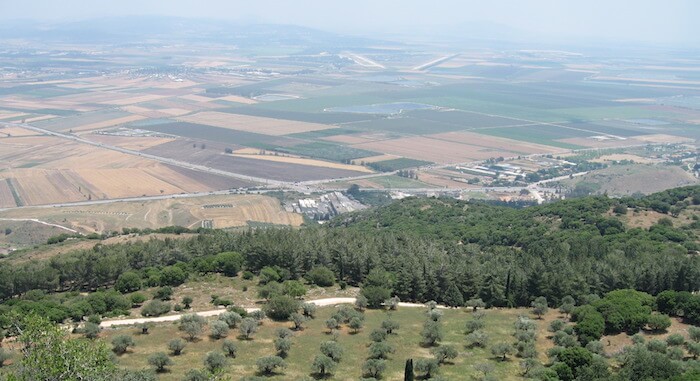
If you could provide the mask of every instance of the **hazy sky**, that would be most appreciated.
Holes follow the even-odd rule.
[[[293,24],[313,27],[332,31],[365,35],[378,32],[399,33],[414,30],[432,30],[481,27],[492,23],[505,26],[524,32],[523,36],[539,40],[567,40],[643,41],[660,44],[700,45],[700,23],[696,20],[700,12],[700,1],[696,0],[434,0],[200,0],[17,0],[0,0],[0,19],[74,20],[115,15],[161,15],[217,18],[233,20]]]

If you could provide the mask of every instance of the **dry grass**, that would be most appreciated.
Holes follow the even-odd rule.
[[[368,168],[362,166],[329,162],[320,160],[294,157],[253,154],[234,154],[230,156],[269,161],[288,163],[305,165],[318,167],[339,169],[369,173],[373,173],[373,171]]]
[[[200,226],[202,220],[212,220],[215,228],[229,228],[246,226],[249,221],[282,225],[299,226],[304,221],[299,214],[286,212],[275,198],[259,195],[218,195],[193,198],[168,199],[138,202],[122,202],[85,206],[77,206],[54,208],[30,208],[9,210],[0,212],[0,217],[9,218],[34,218],[68,227],[85,232],[120,231],[123,227],[136,228],[156,228],[175,225],[196,228]],[[230,205],[233,207],[211,208],[203,208],[204,205]]]
[[[99,129],[118,125],[140,120],[145,119],[145,117],[140,115],[131,115],[123,117],[112,119],[94,123],[82,125],[79,127],[71,129],[76,132],[86,131]]]
[[[428,138],[429,137],[408,137],[396,139],[353,145],[353,147],[386,153],[416,159],[430,161],[443,164],[465,162],[475,160],[481,160],[494,157],[506,157],[515,156],[515,154],[501,150],[487,148],[471,145]]]
[[[206,111],[191,115],[179,117],[178,120],[194,123],[203,124],[230,129],[277,136],[295,133],[307,132],[335,128],[334,126],[312,123],[301,122],[234,114],[210,111]]]
[[[449,132],[447,133],[437,134],[427,136],[432,138],[461,143],[498,150],[527,154],[564,152],[565,150],[555,147],[519,141],[511,139],[498,137],[489,136],[471,132]]]

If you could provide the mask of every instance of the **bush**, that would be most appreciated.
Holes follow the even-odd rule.
[[[259,358],[256,362],[259,372],[263,374],[268,375],[272,374],[279,369],[286,368],[286,363],[281,357],[277,356],[268,356]]]
[[[222,353],[218,352],[208,352],[204,359],[204,365],[211,373],[215,373],[222,369],[226,366],[226,358]]]
[[[193,298],[189,296],[184,296],[182,300],[182,304],[183,304],[185,309],[190,309],[191,307],[191,303],[193,302]]]
[[[213,339],[217,340],[227,336],[229,331],[229,326],[225,321],[217,320],[210,323],[210,335]]]
[[[90,339],[94,339],[98,337],[100,332],[101,332],[101,327],[97,324],[90,322],[86,322],[83,328],[83,333],[86,338]]]
[[[362,288],[361,293],[367,300],[367,306],[370,308],[381,308],[383,302],[391,296],[391,290],[385,287],[379,286],[367,286]]]
[[[177,356],[181,354],[186,345],[186,343],[183,339],[175,338],[177,339],[173,339],[168,342],[168,348],[174,356]]]
[[[274,343],[275,349],[280,357],[286,357],[292,345],[292,340],[288,337],[277,337],[274,341]]]
[[[283,282],[282,286],[284,295],[287,295],[293,298],[299,298],[303,296],[307,293],[307,289],[300,281],[294,280],[290,280]]]
[[[263,308],[263,310],[267,316],[274,320],[288,320],[291,314],[296,312],[299,308],[299,304],[294,298],[284,295],[273,297]]]
[[[353,333],[358,333],[363,326],[363,320],[358,317],[352,317],[349,322],[348,325],[349,328],[352,329]]]
[[[235,342],[231,340],[227,339],[225,339],[222,344],[222,349],[224,353],[227,357],[235,358],[237,354],[238,350],[238,348]]]
[[[394,353],[394,348],[390,344],[385,341],[379,342],[374,342],[370,345],[368,353],[368,358],[381,359],[387,359],[389,354]]]
[[[243,272],[242,277],[245,280],[249,280],[253,279],[254,275],[251,271],[249,271],[247,270]]]
[[[453,346],[448,345],[444,345],[434,349],[430,352],[435,356],[436,361],[440,364],[444,363],[448,360],[455,359],[458,355],[457,349]]]
[[[657,332],[661,332],[664,331],[671,326],[671,320],[669,316],[664,314],[652,314],[648,319],[647,324],[650,330]]]
[[[294,325],[294,329],[298,331],[303,329],[303,324],[306,322],[307,318],[303,315],[296,312],[290,315],[290,319],[291,319]]]
[[[381,328],[387,332],[388,334],[392,334],[393,333],[400,328],[400,324],[396,321],[391,319],[387,319],[381,322]]]
[[[154,299],[157,299],[162,301],[166,301],[171,300],[171,299],[173,292],[172,288],[168,286],[166,286],[158,288],[154,294]]]
[[[117,354],[122,354],[127,351],[129,347],[135,346],[135,343],[132,337],[128,335],[118,335],[112,339],[111,344],[112,342],[112,351]]]
[[[312,365],[312,372],[313,372],[322,378],[324,378],[329,375],[332,374],[336,366],[336,362],[329,357],[321,354],[315,356]]]
[[[302,312],[304,316],[310,318],[314,318],[317,308],[316,304],[310,303],[303,303],[301,307],[302,307]]]
[[[685,338],[680,334],[675,333],[670,335],[666,338],[666,343],[670,346],[680,346],[685,344]]]
[[[433,346],[442,340],[443,335],[441,326],[439,322],[431,320],[429,320],[424,323],[423,329],[421,333],[422,340],[422,344],[429,346]]]
[[[554,319],[550,324],[548,329],[549,331],[554,333],[563,329],[566,325],[565,321],[558,319]]]
[[[194,341],[202,332],[204,327],[206,324],[206,320],[202,317],[198,315],[194,314],[187,314],[180,317],[179,321],[179,325],[178,329],[186,333],[190,341]]]
[[[210,376],[204,371],[196,369],[192,369],[188,370],[184,377],[183,381],[210,381]]]
[[[319,266],[312,269],[306,274],[306,277],[310,283],[314,284],[321,287],[327,287],[332,286],[335,282],[335,274],[329,269],[323,266]]]
[[[252,318],[244,318],[240,324],[239,328],[240,334],[244,339],[249,340],[252,336],[258,329],[258,323]]]
[[[156,368],[156,372],[164,372],[166,367],[173,364],[173,362],[164,352],[158,352],[153,354],[148,357],[148,363]]]
[[[370,334],[370,340],[374,342],[380,342],[386,340],[388,333],[385,329],[374,329]]]
[[[386,361],[379,359],[369,359],[362,365],[363,376],[371,377],[377,379],[381,378],[382,375],[386,368]]]
[[[339,362],[342,358],[343,354],[343,350],[337,342],[333,341],[326,341],[320,344],[320,352],[324,355],[332,359],[336,362]]]
[[[140,290],[142,286],[141,277],[138,273],[132,271],[128,271],[123,273],[118,277],[114,287],[118,291],[122,293],[128,293]]]
[[[218,320],[225,322],[229,328],[235,328],[239,325],[242,320],[242,316],[238,314],[239,313],[227,311],[219,315]]]
[[[479,330],[471,333],[466,336],[467,344],[470,347],[479,347],[484,348],[487,346],[489,338],[485,332]]]
[[[508,343],[498,343],[491,347],[491,353],[496,357],[500,357],[501,361],[505,361],[507,359],[507,355],[516,353],[512,345]]]
[[[421,358],[416,361],[414,368],[417,373],[424,379],[429,379],[433,377],[437,373],[439,369],[439,365],[437,360],[433,359],[429,359]]]
[[[144,294],[140,293],[135,293],[130,296],[130,300],[133,308],[134,307],[140,306],[146,301],[146,297]]]

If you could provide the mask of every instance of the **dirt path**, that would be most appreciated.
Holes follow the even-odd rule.
[[[120,319],[101,321],[100,326],[104,328],[145,323],[170,322],[179,320],[181,316],[186,314],[179,314],[175,315],[147,318]],[[353,304],[356,299],[351,297],[338,297],[334,298],[327,298],[307,301],[305,302],[314,304],[320,307],[341,304]],[[201,316],[206,317],[217,316],[227,310],[223,307],[218,309],[196,312],[190,312]],[[425,304],[413,303],[408,303],[400,302],[399,307],[425,307]],[[246,308],[247,313],[259,310],[261,308]],[[438,308],[449,308],[444,306],[438,306]]]
[[[13,221],[28,222],[32,222],[54,227],[58,228],[74,233],[78,233],[78,231],[66,227],[61,225],[50,223],[36,219],[32,219],[12,218],[0,218],[0,220],[5,221]]]

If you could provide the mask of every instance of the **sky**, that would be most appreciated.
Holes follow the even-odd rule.
[[[692,0],[404,0],[140,0],[0,0],[0,20],[23,19],[43,21],[70,21],[110,16],[151,15],[227,19],[231,21],[292,24],[348,34],[364,35],[455,32],[469,33],[488,28],[508,30],[514,35],[535,40],[559,42],[565,41],[640,42],[678,46],[700,45],[700,23],[695,20],[700,13],[700,1]]]

